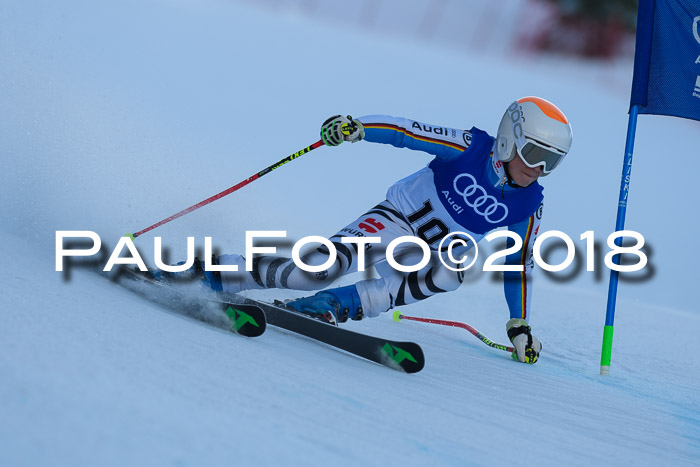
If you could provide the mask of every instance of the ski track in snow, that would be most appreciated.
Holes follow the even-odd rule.
[[[690,199],[690,186],[674,186],[675,165],[659,162],[658,154],[679,154],[698,133],[697,123],[666,118],[640,119],[628,227],[643,232],[654,248],[655,277],[640,284],[620,284],[611,376],[598,376],[607,280],[594,281],[591,274],[561,285],[537,276],[531,324],[544,346],[541,361],[532,367],[513,363],[507,353],[488,348],[464,330],[412,322],[393,323],[390,314],[346,325],[361,332],[420,343],[426,355],[426,369],[415,375],[401,374],[271,326],[261,338],[248,339],[152,304],[80,266],[71,268],[70,280],[54,270],[55,230],[98,231],[108,249],[126,231],[158,220],[229,186],[315,140],[316,125],[335,112],[390,113],[442,124],[495,128],[503,108],[514,95],[542,94],[561,104],[574,123],[574,150],[557,174],[543,180],[547,202],[543,228],[563,230],[576,240],[583,231],[610,232],[619,182],[619,167],[601,169],[622,157],[627,100],[594,80],[597,65],[548,60],[539,63],[472,55],[389,38],[359,35],[355,30],[304,22],[301,18],[224,2],[124,2],[118,5],[39,2],[7,2],[0,9],[0,106],[8,110],[0,126],[1,177],[0,272],[0,465],[329,465],[472,465],[517,463],[559,464],[697,465],[700,454],[700,365],[695,357],[699,319],[692,291],[699,277],[681,246],[691,244],[698,216],[657,196],[659,191]],[[243,251],[244,230],[288,230],[289,239],[330,234],[382,199],[389,184],[427,164],[428,156],[361,144],[315,150],[229,197],[159,229],[174,261],[182,256],[187,235],[212,236],[221,251]],[[401,309],[407,314],[468,322],[496,342],[504,343],[507,314],[500,284],[478,277],[455,292]],[[362,50],[362,58],[309,67],[348,42]],[[258,291],[250,296],[270,298],[301,296],[302,292]],[[152,264],[152,235],[136,240],[140,249]]]

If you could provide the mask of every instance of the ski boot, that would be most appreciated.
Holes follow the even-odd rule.
[[[319,292],[312,296],[291,301],[286,303],[286,306],[299,312],[330,324],[336,325],[340,323],[346,322],[349,318],[353,320],[360,320],[364,317],[360,298],[355,285],[352,285]]]

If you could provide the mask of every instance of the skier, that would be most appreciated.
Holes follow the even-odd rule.
[[[300,290],[322,290],[314,295],[289,302],[288,306],[304,313],[326,317],[328,321],[342,322],[376,316],[394,307],[417,302],[436,294],[458,289],[465,274],[443,266],[437,261],[439,241],[452,232],[467,232],[477,242],[489,232],[500,227],[506,227],[522,239],[522,249],[506,257],[506,264],[520,266],[522,270],[504,272],[504,291],[510,314],[505,328],[520,362],[536,363],[542,347],[527,322],[530,310],[532,259],[532,248],[540,226],[543,204],[543,189],[538,182],[539,177],[549,175],[561,162],[572,144],[572,129],[564,113],[547,100],[537,97],[524,97],[512,103],[503,116],[495,138],[480,129],[461,130],[382,115],[372,115],[355,119],[338,115],[328,118],[321,126],[321,138],[327,146],[337,146],[346,141],[354,143],[362,140],[427,152],[435,157],[426,167],[392,185],[388,190],[386,198],[329,239],[338,252],[337,259],[326,271],[315,273],[305,272],[289,258],[274,256],[255,256],[252,271],[245,271],[245,258],[237,254],[221,255],[215,261],[220,265],[238,265],[238,272],[205,272],[208,285],[214,289],[234,293],[249,289],[280,288]],[[419,237],[430,246],[432,258],[429,264],[415,272],[403,273],[389,266],[384,255],[387,245],[394,239],[406,235]],[[375,265],[380,277],[358,281],[353,285],[327,289],[338,277],[356,271],[360,252],[357,244],[343,243],[343,237],[361,237],[379,239],[363,248],[367,266]],[[321,265],[329,259],[329,249],[322,247],[303,257],[306,265]],[[394,252],[394,257],[404,257],[400,264],[416,264],[407,260],[414,255],[411,243],[402,243]],[[473,247],[467,241],[460,254]]]

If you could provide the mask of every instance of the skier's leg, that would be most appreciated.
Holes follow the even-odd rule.
[[[236,264],[239,272],[221,272],[223,289],[228,292],[236,293],[243,290],[269,288],[281,288],[299,290],[318,290],[330,286],[338,277],[358,270],[358,259],[360,252],[357,244],[342,243],[343,237],[372,237],[381,240],[376,244],[368,244],[364,248],[366,268],[384,259],[384,253],[387,245],[395,238],[406,235],[413,235],[411,228],[403,216],[388,201],[384,201],[371,209],[334,235],[329,239],[337,251],[337,257],[332,266],[325,271],[314,273],[307,272],[298,267],[291,258],[271,256],[261,256],[253,258],[252,271],[245,272],[245,259],[239,255],[223,255],[218,258],[218,263],[227,265]],[[328,260],[329,252],[326,247],[322,246],[300,258],[309,266],[321,265]]]
[[[362,281],[355,284],[364,312],[365,316],[374,317],[397,306],[407,305],[430,297],[436,294],[456,290],[464,280],[464,273],[450,270],[439,261],[439,253],[433,250],[430,263],[419,271],[404,273],[391,268],[387,263],[377,264],[376,268],[381,277]],[[416,256],[413,261],[406,261],[401,264],[415,264],[421,259]]]
[[[444,266],[437,251],[431,249],[429,263],[418,271],[406,273],[392,268],[387,261],[377,262],[375,266],[381,278],[361,281],[351,286],[325,290],[313,296],[300,299],[287,304],[301,311],[311,312],[316,310],[320,312],[331,311],[341,322],[348,317],[352,319],[360,319],[365,316],[374,317],[396,306],[413,303],[430,297],[436,294],[457,289],[464,279],[464,272],[455,271]],[[394,259],[400,264],[408,266],[420,263],[426,253],[420,248],[408,242],[394,251]],[[458,247],[452,250],[456,257],[462,257],[470,249]],[[460,266],[455,263],[454,268]]]
[[[436,252],[432,252],[430,263],[418,271],[407,273],[395,270],[385,262],[376,265],[380,278],[364,280],[350,286],[324,290],[310,297],[306,297],[287,304],[293,308],[309,313],[323,314],[330,311],[340,323],[348,318],[357,320],[366,316],[374,317],[396,306],[410,304],[442,292],[452,291],[459,287],[464,277],[463,273],[449,270],[440,263]],[[417,264],[422,257],[422,253],[414,255],[404,255],[400,264]]]

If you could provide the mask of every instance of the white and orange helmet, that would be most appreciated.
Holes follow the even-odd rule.
[[[505,113],[500,123],[496,139],[496,154],[499,160],[506,162],[514,159],[516,152],[528,167],[542,166],[543,175],[547,175],[559,165],[569,151],[572,143],[573,133],[568,119],[560,109],[550,102],[542,98],[529,96],[519,99],[511,104]]]

